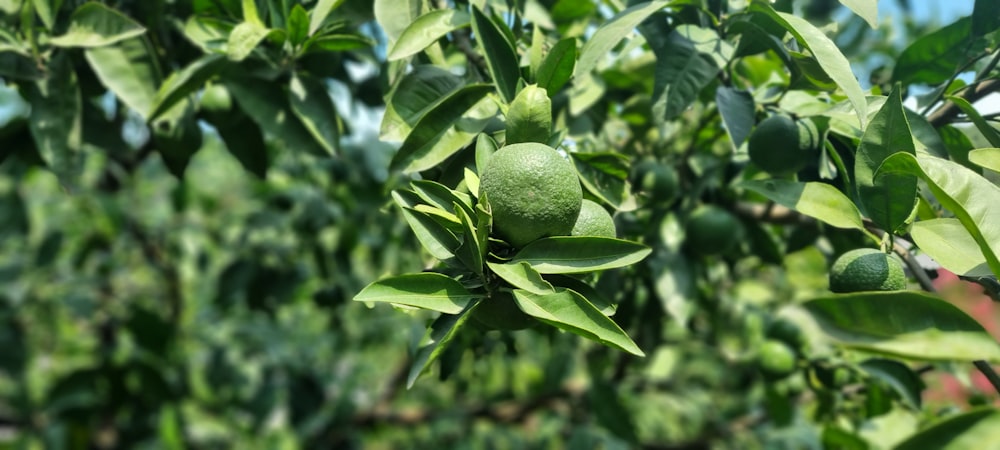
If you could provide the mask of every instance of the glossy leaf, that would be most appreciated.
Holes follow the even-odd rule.
[[[63,2],[62,0],[32,0],[31,2],[35,11],[41,19],[46,29],[51,30],[54,28],[57,15]]]
[[[272,30],[262,26],[249,22],[243,22],[235,27],[229,35],[227,46],[227,54],[229,58],[234,61],[241,61],[250,55],[259,44],[263,40],[268,37]]]
[[[915,83],[936,84],[942,83],[951,77],[959,65],[963,62],[970,43],[971,20],[967,16],[945,27],[916,39],[900,55],[893,69],[893,80],[907,84]]]
[[[203,87],[206,81],[220,72],[225,67],[226,61],[225,57],[221,55],[206,55],[196,60],[183,69],[170,75],[159,88],[152,108],[147,117],[151,120],[157,117],[182,99],[187,97]]]
[[[986,259],[975,240],[958,219],[952,218],[939,218],[928,220],[924,220],[914,223],[910,232],[914,242],[920,249],[947,270],[962,276],[985,276],[991,273]]]
[[[386,110],[380,128],[380,139],[388,141],[403,141],[420,119],[441,102],[463,86],[463,80],[449,71],[432,65],[417,65],[408,73],[400,78],[390,92],[386,101]]]
[[[340,147],[340,138],[338,128],[338,119],[335,107],[327,89],[321,81],[301,74],[294,74],[289,86],[289,98],[291,109],[319,145],[330,154],[336,154]]]
[[[401,207],[404,218],[424,248],[434,257],[447,263],[455,257],[455,252],[461,243],[453,233],[432,218],[426,213],[416,210],[416,199],[406,197],[409,195],[416,196],[406,191],[393,191],[392,195],[397,204]]]
[[[612,317],[616,312],[616,305],[610,301],[607,297],[589,284],[571,275],[550,274],[544,277],[556,290],[562,289],[566,289],[574,291],[585,298],[606,316]],[[527,263],[521,263],[523,266]]]
[[[464,210],[467,215],[471,216],[475,215],[472,198],[468,194],[452,190],[446,186],[437,182],[429,180],[416,180],[410,183],[414,191],[422,200],[431,205],[446,211],[453,211],[453,205],[457,205]]]
[[[892,232],[896,230],[907,222],[913,210],[917,189],[917,180],[914,176],[903,174],[896,174],[876,179],[875,173],[886,158],[897,152],[915,154],[915,147],[902,105],[900,87],[890,93],[886,102],[876,114],[865,130],[856,154],[854,175],[859,197],[859,204],[866,215],[877,225],[883,229]]]
[[[525,142],[548,143],[552,130],[552,108],[551,101],[545,89],[533,84],[523,88],[509,106],[506,117],[506,131],[505,135],[506,145]]]
[[[926,386],[918,374],[905,364],[898,361],[887,359],[871,358],[860,363],[860,368],[872,376],[886,383],[899,394],[901,399],[911,407],[917,409],[921,407],[922,399],[921,395]]]
[[[294,46],[302,44],[309,36],[309,18],[308,14],[302,5],[296,4],[292,9],[288,17],[286,25],[287,40]]]
[[[451,341],[469,318],[474,309],[478,304],[478,302],[472,303],[460,314],[445,314],[440,316],[431,324],[421,342],[409,371],[407,379],[407,387],[410,388],[424,371],[436,360],[440,357]]]
[[[997,4],[991,0],[975,0],[972,15],[972,20],[971,33],[975,36],[982,36],[992,32],[1000,28],[1000,15],[997,14],[996,8]]]
[[[328,16],[342,4],[345,0],[319,0],[309,13],[310,16],[308,32],[310,36],[315,34],[322,26]]]
[[[429,12],[421,16],[406,27],[388,53],[387,60],[392,61],[397,60],[411,56],[421,51],[449,33],[457,29],[470,26],[471,16],[466,12],[453,9],[443,9]]]
[[[877,28],[878,22],[878,0],[840,0],[840,3],[852,10],[853,12],[866,21],[871,28]]]
[[[478,7],[472,5],[472,23],[473,29],[495,85],[501,96],[507,102],[512,102],[516,94],[518,81],[520,77],[519,60],[512,44],[506,37],[500,27],[505,25],[499,24],[481,11]]]
[[[915,156],[905,153],[898,153],[887,159],[879,170],[879,177],[884,173],[901,173],[918,176],[925,181],[940,203],[954,214],[979,245],[994,275],[1000,275],[1000,204],[995,200],[1000,198],[1000,188],[973,171],[958,164],[944,159],[922,156]]]
[[[552,294],[538,295],[525,290],[518,289],[513,291],[515,300],[522,311],[546,323],[567,331],[638,356],[646,356],[642,351],[616,323],[602,313],[583,296],[571,290],[563,290]]]
[[[399,39],[403,31],[410,24],[419,18],[422,0],[375,0],[373,3],[373,12],[378,23],[384,31],[390,42],[394,42]]]
[[[514,287],[520,289],[530,292],[534,294],[543,295],[555,292],[555,288],[527,263],[524,262],[515,264],[511,263],[505,264],[492,262],[488,262],[487,265],[495,274]]]
[[[653,115],[658,122],[672,119],[684,111],[697,97],[701,90],[711,82],[719,72],[720,67],[710,55],[701,52],[690,38],[677,29],[669,34],[666,44],[655,48],[657,59],[653,95]]]
[[[81,47],[90,48],[108,45],[143,34],[146,30],[142,25],[121,13],[98,2],[87,2],[76,9],[70,17],[67,32],[61,35],[51,38],[49,42],[54,46],[65,47]]]
[[[819,182],[808,182],[804,183],[789,180],[773,179],[771,180],[751,180],[742,182],[738,186],[752,190],[779,204],[838,228],[865,230],[860,213],[852,201],[840,191],[831,185]]]
[[[950,416],[935,422],[896,446],[893,450],[921,450],[925,449],[956,450],[981,448],[987,443],[1000,442],[1000,413],[997,409],[984,407],[967,412]]]
[[[89,65],[103,85],[113,92],[124,104],[145,118],[153,106],[161,76],[156,62],[142,38],[132,38],[107,46],[87,49],[84,53]]]
[[[535,80],[539,87],[545,89],[550,96],[554,96],[569,81],[573,74],[577,56],[576,40],[572,38],[566,38],[556,43],[549,51],[539,65]]]
[[[269,83],[263,80],[254,78],[234,78],[225,79],[225,85],[232,92],[232,97],[239,106],[241,110],[254,120],[266,133],[282,141],[286,147],[295,151],[302,151],[317,155],[325,155],[329,154],[316,141],[307,129],[292,111],[286,97],[274,95]]]
[[[385,302],[410,306],[439,312],[447,314],[459,314],[473,299],[481,297],[470,292],[457,281],[447,276],[431,272],[423,272],[395,276],[386,278],[373,282],[359,292],[352,300],[363,302]]]
[[[977,321],[955,306],[941,299],[922,293],[910,291],[864,292],[826,297],[809,301],[802,304],[829,338],[839,345],[871,352],[914,360],[931,361],[962,361],[985,360],[1000,363],[1000,345]]]
[[[717,90],[715,99],[721,116],[734,147],[739,148],[749,135],[755,123],[755,105],[752,94],[745,91],[726,86],[722,86]]]
[[[626,37],[632,33],[637,26],[653,14],[661,10],[668,5],[670,1],[653,1],[636,4],[622,11],[601,25],[597,29],[581,49],[574,73],[579,77],[583,77],[597,67],[598,63],[604,58]]]
[[[965,99],[961,97],[953,96],[944,97],[954,103],[962,112],[966,114],[976,127],[990,143],[994,147],[1000,147],[1000,133],[980,114],[978,110]]]
[[[996,172],[1000,172],[1000,148],[982,148],[970,151],[968,155],[970,161],[979,166]]]
[[[520,250],[510,263],[515,264],[525,261],[541,274],[579,273],[603,270],[626,266],[640,261],[651,253],[650,248],[635,242],[610,238],[575,236],[542,238],[530,243]]]
[[[453,208],[456,215],[459,219],[463,229],[462,238],[462,242],[456,252],[456,256],[465,264],[465,268],[482,277],[485,254],[487,250],[485,246],[485,242],[480,242],[474,219],[467,213],[465,209],[456,203]]]

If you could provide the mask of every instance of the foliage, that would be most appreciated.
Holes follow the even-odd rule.
[[[962,448],[997,440],[996,391],[935,401],[941,374],[967,381],[973,368],[1000,390],[994,309],[972,310],[959,300],[984,294],[1000,300],[1000,131],[979,100],[1000,90],[1000,23],[990,1],[975,0],[973,13],[950,24],[880,23],[874,1],[656,1],[192,0],[162,1],[0,0],[0,430],[3,448],[630,448]],[[479,175],[497,149],[529,142],[556,148],[575,171],[585,199],[612,213],[618,236],[551,236],[512,249],[494,232],[490,198],[480,197]],[[876,247],[905,262],[908,291],[830,293],[827,274],[835,258],[854,249]],[[793,174],[755,165],[748,144],[781,140],[762,126],[769,117],[787,117],[809,137]],[[953,274],[970,283],[955,301],[932,280]]]

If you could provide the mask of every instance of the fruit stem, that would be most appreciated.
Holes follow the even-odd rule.
[[[976,367],[987,379],[998,393],[1000,393],[1000,377],[991,365],[987,361],[981,360],[977,360],[973,362]]]

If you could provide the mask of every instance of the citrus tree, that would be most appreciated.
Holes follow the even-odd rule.
[[[9,448],[538,448],[971,448],[1000,440],[998,318],[991,302],[1000,300],[1000,135],[989,96],[1000,89],[1000,20],[991,1],[970,0],[971,14],[942,25],[909,20],[909,2],[893,3],[905,20],[880,20],[876,2],[790,1],[340,0],[34,1],[0,0],[0,321],[0,443]]]

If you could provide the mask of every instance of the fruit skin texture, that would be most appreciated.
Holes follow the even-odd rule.
[[[849,251],[840,256],[833,264],[829,278],[830,290],[836,293],[845,293],[867,291],[885,291],[902,290],[906,288],[906,279],[902,263],[893,257],[879,250],[870,248],[862,248]]]
[[[593,236],[614,238],[617,237],[617,233],[613,218],[601,205],[588,199],[583,199],[580,212],[576,222],[571,232],[571,236]]]
[[[748,142],[748,151],[750,160],[756,165],[765,171],[774,175],[787,175],[802,170],[814,155],[819,143],[819,136],[815,126],[810,122],[803,121],[797,122],[786,116],[780,115],[775,115],[761,121],[750,136]]]
[[[633,169],[630,180],[634,191],[641,192],[647,195],[652,202],[661,203],[667,203],[674,199],[679,188],[679,181],[676,171],[670,166],[651,159],[647,159],[636,164]]]
[[[535,319],[521,311],[510,292],[499,291],[495,293],[490,297],[483,299],[472,313],[472,318],[486,329],[509,330],[519,330],[527,328],[536,323]]]
[[[766,340],[758,350],[758,367],[765,376],[774,379],[782,378],[789,375],[795,371],[796,367],[796,354],[788,345],[780,341],[774,340]]]
[[[710,255],[723,253],[729,250],[738,243],[742,235],[742,226],[737,218],[726,210],[714,205],[701,205],[691,213],[685,225],[686,237],[685,245],[692,251],[701,255]]]
[[[543,144],[533,143],[520,143],[503,147],[493,154],[481,176],[480,195],[486,194],[492,209],[494,232],[514,247],[519,248],[541,237],[569,235],[578,217],[582,203],[582,190],[574,167],[555,150]]]

